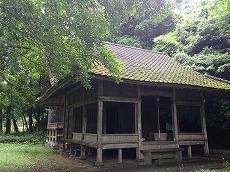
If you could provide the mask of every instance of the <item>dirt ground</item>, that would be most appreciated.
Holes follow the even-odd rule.
[[[124,159],[122,164],[117,164],[115,159],[111,160],[109,160],[105,159],[103,164],[99,165],[95,165],[95,159],[80,160],[78,157],[69,157],[66,155],[57,155],[54,161],[54,166],[53,171],[63,171],[94,172],[100,171],[101,172],[137,172],[176,172],[180,171],[183,172],[198,171],[202,169],[204,170],[209,169],[209,170],[222,171],[230,171],[230,168],[223,170],[223,161],[222,157],[194,157],[189,159],[185,157],[183,157],[183,159],[182,164],[174,164],[170,163],[171,165],[166,164],[159,166],[155,165],[153,161],[153,165],[144,165],[143,162],[137,162],[134,160],[128,159]],[[225,161],[227,160],[226,158]]]

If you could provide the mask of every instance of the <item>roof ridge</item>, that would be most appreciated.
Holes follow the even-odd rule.
[[[135,47],[127,45],[119,44],[106,41],[103,43],[113,45],[121,47],[125,47],[137,50],[140,50],[149,52],[153,53],[157,53],[165,55],[169,55],[167,53],[163,52],[154,51],[142,48]]]

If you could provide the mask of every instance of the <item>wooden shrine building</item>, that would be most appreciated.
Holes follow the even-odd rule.
[[[114,53],[116,58],[124,63],[123,74],[122,73],[123,82],[119,83],[115,83],[104,67],[99,64],[93,70],[92,89],[84,89],[79,83],[75,83],[70,79],[59,81],[56,86],[50,88],[40,99],[40,105],[50,107],[64,107],[63,148],[65,150],[65,143],[70,144],[70,151],[74,151],[74,145],[80,145],[80,157],[83,158],[87,155],[86,152],[90,149],[95,152],[97,163],[102,163],[104,154],[108,150],[115,151],[118,158],[118,163],[122,163],[122,155],[124,150],[134,150],[135,156],[137,160],[144,160],[148,163],[151,163],[152,159],[167,158],[181,158],[181,154],[182,148],[186,148],[188,152],[188,156],[192,157],[192,145],[199,145],[203,146],[204,155],[209,155],[209,151],[205,117],[205,96],[219,94],[230,94],[230,82],[225,80],[196,72],[190,68],[182,65],[172,59],[165,54],[137,48],[115,44],[107,43],[108,49]]]

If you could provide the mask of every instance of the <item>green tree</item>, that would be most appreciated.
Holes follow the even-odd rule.
[[[221,5],[225,10],[229,7],[229,3],[226,1],[217,0],[213,2],[207,1],[197,5],[195,8],[191,8],[189,13],[183,12],[185,11],[180,11],[181,17],[182,18],[178,23],[174,31],[164,35],[155,38],[154,41],[153,50],[158,51],[162,51],[166,52],[177,60],[184,64],[194,68],[194,69],[204,73],[209,73],[209,74],[227,79],[229,79],[229,68],[230,64],[229,51],[229,39],[230,35],[229,31],[230,27],[230,23],[226,21],[228,15],[229,20],[229,13],[224,10],[220,13],[217,12]],[[225,24],[221,23],[220,21],[225,22]]]
[[[89,78],[88,71],[92,66],[94,61],[98,60],[106,66],[114,74],[113,76],[119,76],[120,68],[119,63],[111,56],[103,56],[107,53],[102,41],[108,32],[108,23],[105,17],[103,9],[101,5],[95,1],[72,1],[68,1],[56,0],[52,1],[44,0],[11,0],[13,1],[3,0],[0,5],[1,13],[1,36],[0,40],[1,44],[1,55],[3,58],[2,63],[8,64],[6,59],[14,59],[20,62],[20,66],[27,69],[31,76],[36,75],[37,78],[40,75],[47,74],[47,71],[55,75],[59,79],[69,76],[74,76],[84,84],[88,86],[89,82],[88,81]]]
[[[105,8],[105,15],[107,19],[109,22],[110,34],[107,38],[113,38],[119,35],[122,26],[125,25],[129,27],[128,25],[133,25],[132,21],[136,20],[141,21],[147,19],[149,19],[154,22],[159,22],[165,19],[171,12],[171,10],[173,6],[170,0],[161,1],[157,0],[104,0],[99,0],[100,4]]]

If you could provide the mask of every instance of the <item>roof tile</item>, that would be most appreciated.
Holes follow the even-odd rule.
[[[194,86],[209,88],[214,88],[219,89],[230,90],[230,81],[225,80],[207,75],[204,75],[198,72],[194,71],[189,67],[183,65],[174,60],[166,54],[158,52],[153,52],[149,50],[142,49],[133,47],[116,44],[110,43],[105,43],[108,45],[108,49],[114,53],[116,58],[120,61],[124,63],[124,67],[122,73],[122,78],[125,79],[140,81],[151,82],[163,83],[178,84]],[[96,74],[110,76],[108,70],[97,62],[92,72]]]

